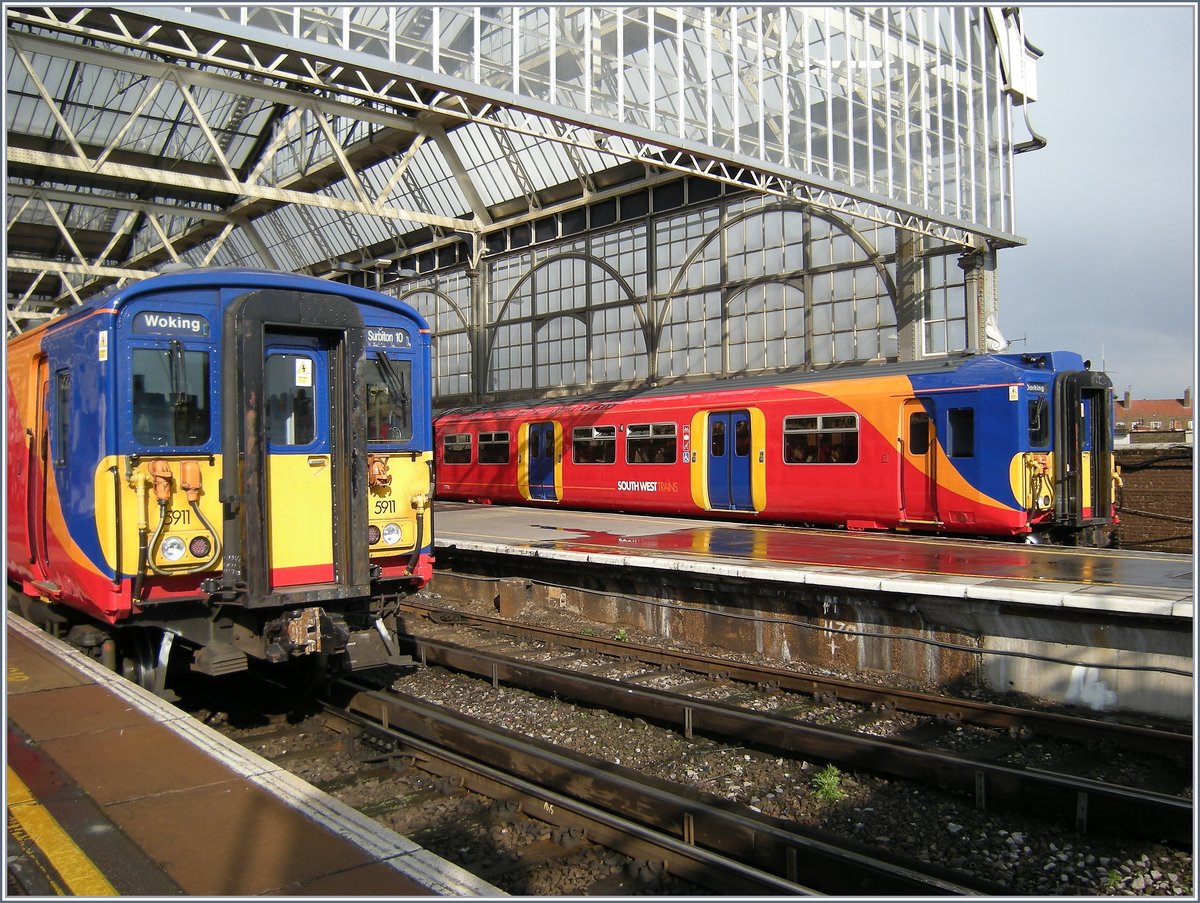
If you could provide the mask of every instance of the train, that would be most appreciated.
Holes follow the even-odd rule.
[[[678,384],[578,398],[454,408],[435,414],[436,499],[734,519],[867,531],[888,531],[1102,547],[1109,544],[1116,519],[1111,380],[1074,352],[1045,353],[964,355],[914,363],[879,363],[788,374],[737,376],[701,384]]]
[[[80,649],[157,693],[170,697],[169,677],[185,671],[217,676],[265,667],[275,673],[329,674],[404,663],[396,633],[395,600],[428,584],[433,570],[430,327],[412,307],[380,293],[302,275],[248,269],[179,268],[110,291],[7,341],[7,567],[9,608],[52,630]]]

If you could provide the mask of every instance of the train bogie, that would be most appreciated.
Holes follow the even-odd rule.
[[[717,387],[669,387],[586,400],[451,411],[436,418],[437,492],[443,498],[682,515],[696,514],[851,528],[1092,542],[1112,523],[1111,387],[1106,376],[1090,371],[1075,354],[1058,354],[980,356],[935,364],[867,366],[857,370],[728,381]]]
[[[109,294],[8,343],[8,577],[20,608],[67,629],[96,640],[136,636],[131,668],[159,683],[172,647],[197,670],[213,674],[241,670],[254,660],[278,663],[308,656],[355,668],[399,660],[376,592],[381,585],[411,591],[430,579],[432,540],[427,508],[432,486],[428,327],[415,311],[387,296],[305,277],[255,271],[198,270],[155,277]]]

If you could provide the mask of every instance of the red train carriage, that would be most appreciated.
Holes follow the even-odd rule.
[[[677,386],[589,399],[449,411],[434,420],[438,498],[681,515],[704,515],[862,529],[897,530],[1103,545],[1113,521],[1111,383],[1072,353],[1043,354],[976,356],[919,365],[879,365],[815,374],[738,379],[707,386]]]

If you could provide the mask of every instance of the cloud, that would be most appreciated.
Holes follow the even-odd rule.
[[[1073,349],[1101,365],[1101,356],[1119,388],[1129,386],[1135,397],[1175,397],[1195,381],[1196,228],[1194,7],[1039,7],[1024,7],[1026,34],[1046,54],[1038,64],[1039,100],[1030,107],[1032,126],[1049,140],[1046,149],[1017,157],[1014,177],[1017,230],[1030,244],[999,253],[1000,326],[1010,340],[1026,335],[1026,344],[1014,343],[1014,350]],[[1018,136],[1025,134],[1021,111],[1014,118]]]

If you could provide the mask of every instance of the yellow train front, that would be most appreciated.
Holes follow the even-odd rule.
[[[386,295],[306,277],[261,271],[200,269],[153,277],[80,306],[64,317],[8,342],[8,569],[10,605],[151,688],[163,692],[169,667],[222,675],[262,664],[358,669],[402,662],[386,600],[422,587],[432,576],[430,369],[428,324],[411,308]]]

